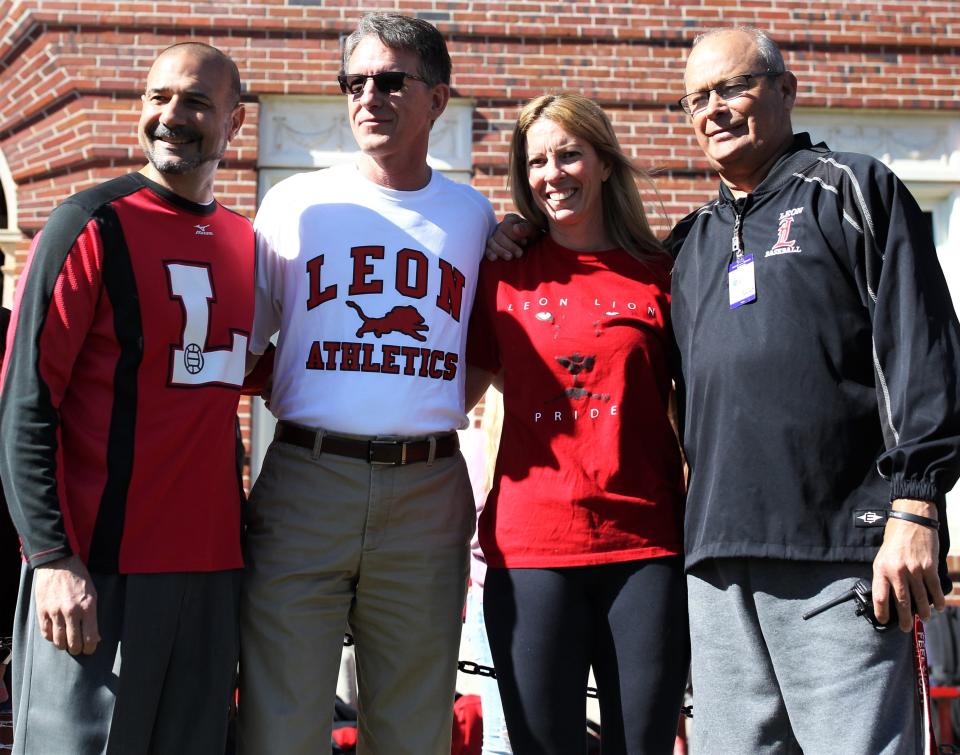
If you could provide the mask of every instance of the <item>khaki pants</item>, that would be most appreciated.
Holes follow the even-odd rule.
[[[466,468],[461,455],[392,468],[332,454],[315,455],[309,450],[275,441],[270,447],[249,502],[246,541],[247,570],[241,602],[241,678],[238,745],[243,755],[295,755],[328,751],[343,634],[348,622],[355,640],[359,695],[359,752],[381,755],[448,755],[450,748],[453,701],[462,612],[468,571],[469,542],[474,528],[474,506]]]

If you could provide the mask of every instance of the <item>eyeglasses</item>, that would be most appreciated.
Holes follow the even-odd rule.
[[[426,83],[426,79],[419,76],[400,71],[386,71],[370,75],[360,74],[342,74],[337,77],[341,91],[345,94],[357,95],[362,93],[368,79],[372,79],[377,90],[383,94],[388,94],[398,92],[403,88],[405,79],[412,79]]]
[[[687,114],[692,116],[709,106],[710,94],[715,91],[722,101],[729,101],[742,96],[751,88],[751,80],[761,78],[776,78],[785,72],[765,72],[751,73],[735,76],[708,90],[699,91],[687,94],[678,101],[680,105]]]

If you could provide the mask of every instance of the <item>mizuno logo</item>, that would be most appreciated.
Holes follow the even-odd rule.
[[[197,230],[196,231],[195,235],[213,236],[215,234],[213,232],[208,230],[211,224],[202,225],[198,224],[193,227]]]

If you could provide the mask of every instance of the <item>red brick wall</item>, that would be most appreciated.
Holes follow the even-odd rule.
[[[447,35],[453,55],[455,93],[476,100],[474,155],[477,185],[504,210],[509,209],[503,178],[510,128],[519,103],[547,90],[575,89],[597,99],[610,111],[626,148],[645,166],[657,172],[666,210],[674,220],[709,195],[713,182],[706,172],[684,116],[673,104],[680,93],[682,62],[690,39],[701,30],[723,24],[750,23],[766,28],[778,39],[801,82],[800,105],[857,108],[960,110],[959,13],[956,2],[837,2],[786,0],[774,6],[764,0],[677,0],[666,2],[410,1],[365,3],[363,8],[397,10],[431,19]],[[134,128],[144,74],[156,51],[173,41],[193,37],[215,44],[238,59],[251,104],[263,93],[335,94],[340,37],[351,30],[359,14],[353,4],[314,0],[235,0],[229,3],[32,0],[17,3],[0,1],[0,147],[18,185],[21,230],[34,233],[56,201],[71,192],[141,164]],[[247,127],[227,158],[218,189],[223,200],[250,214],[255,209],[256,108],[252,106]]]
[[[956,0],[924,3],[784,0],[774,5],[765,0],[676,0],[657,2],[546,2],[542,0],[402,0],[363,3],[362,10],[396,10],[433,21],[447,36],[454,61],[454,95],[474,98],[474,184],[491,198],[500,213],[510,209],[505,183],[506,152],[513,120],[521,102],[549,90],[578,90],[598,100],[611,114],[625,148],[656,177],[665,215],[648,191],[647,200],[653,221],[661,231],[713,194],[714,183],[693,140],[686,118],[674,103],[682,91],[682,65],[690,40],[703,29],[736,23],[757,25],[775,36],[801,83],[799,106],[960,111],[960,13]],[[351,30],[360,14],[354,4],[323,0],[234,0],[230,2],[185,2],[41,0],[0,0],[0,147],[17,185],[18,224],[25,236],[16,256],[21,263],[29,241],[55,204],[70,193],[143,165],[135,134],[144,75],[156,53],[171,42],[193,38],[216,45],[237,59],[245,85],[249,119],[220,170],[217,192],[223,202],[252,216],[256,202],[257,98],[266,93],[335,94],[340,38]]]

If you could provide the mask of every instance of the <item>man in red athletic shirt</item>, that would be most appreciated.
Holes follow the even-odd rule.
[[[142,169],[76,194],[55,209],[34,244],[18,290],[0,382],[0,475],[25,554],[14,637],[15,753],[222,753],[238,652],[237,605],[241,556],[239,543],[241,487],[235,456],[235,418],[252,318],[254,241],[250,222],[215,202],[212,186],[219,161],[244,120],[237,66],[217,48],[190,42],[164,49],[149,71],[138,130],[149,163]]]

